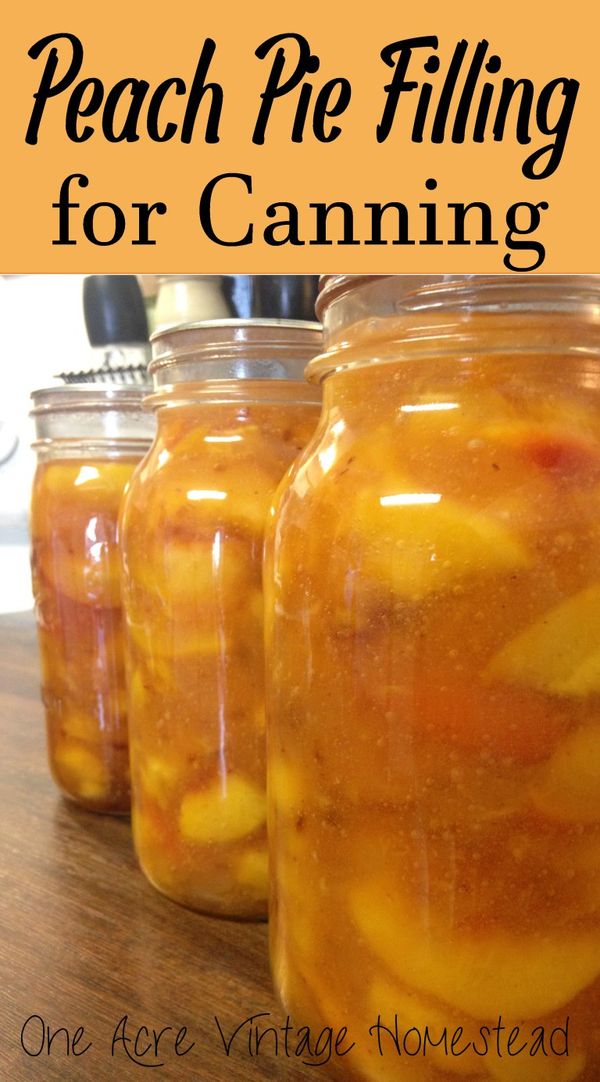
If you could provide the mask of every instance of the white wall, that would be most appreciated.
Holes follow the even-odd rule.
[[[33,437],[33,429],[28,414],[30,407],[29,396],[32,390],[55,383],[55,373],[88,367],[93,364],[83,318],[82,299],[83,275],[25,275],[0,279],[0,351],[3,379],[0,401],[0,446],[11,443],[13,433],[19,437],[18,449],[8,461],[0,464],[0,613],[30,608],[32,602],[29,580],[27,521],[31,481],[36,459],[29,446]]]

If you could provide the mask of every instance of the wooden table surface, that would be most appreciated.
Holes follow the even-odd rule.
[[[148,1053],[141,1063],[157,1064],[150,1077],[207,1082],[253,1082],[260,1079],[308,1080],[324,1073],[282,1053],[277,1056],[264,1045],[258,1057],[249,1055],[245,1026],[227,1056],[215,1022],[216,1015],[227,1038],[250,1014],[271,1012],[260,1024],[284,1025],[285,1015],[273,997],[268,967],[266,926],[203,918],[168,901],[153,890],[136,867],[127,820],[87,813],[61,798],[47,771],[33,619],[31,614],[0,617],[0,709],[2,767],[0,933],[0,1082],[40,1079],[73,1080],[143,1079],[144,1069],[126,1058],[139,1028],[174,1027],[160,1038],[158,1058]],[[71,1041],[67,1055],[67,1034],[56,1033],[49,1052],[42,1035],[65,1026]],[[185,1025],[187,1031],[175,1052],[175,1034]],[[143,1030],[138,1045],[140,1052],[148,1043]]]

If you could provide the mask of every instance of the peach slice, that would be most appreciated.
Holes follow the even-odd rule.
[[[576,1082],[583,1072],[585,1067],[585,1055],[580,1052],[562,1058],[551,1055],[545,1058],[541,1052],[532,1057],[527,1054],[511,1058],[491,1059],[488,1065],[491,1077],[496,1082]]]
[[[350,900],[351,912],[359,930],[373,951],[398,979],[424,994],[440,1000],[476,1019],[493,1019],[499,1016],[533,1019],[563,1007],[600,974],[600,936],[588,929],[543,933],[526,936],[498,930],[476,935],[441,930],[425,911],[420,917],[417,908],[405,898],[391,895],[389,885],[370,883],[355,890]]]
[[[540,776],[532,791],[532,799],[536,808],[551,818],[576,823],[589,823],[600,822],[600,725],[589,725],[576,730],[563,740],[541,770]]]
[[[83,800],[100,800],[108,795],[110,780],[105,766],[95,754],[85,747],[72,742],[64,741],[56,747],[54,754],[54,762],[58,773],[65,781],[66,787],[71,791],[77,793]]]
[[[394,1016],[398,1021],[398,1032],[400,1040],[413,1028],[419,1032],[408,1036],[406,1041],[411,1063],[415,1061],[428,1062],[440,1069],[462,1077],[470,1077],[481,1074],[483,1060],[471,1048],[458,1055],[459,1049],[465,1049],[469,1042],[476,1040],[478,1047],[483,1045],[479,1035],[479,1023],[437,1005],[421,996],[413,990],[391,983],[386,979],[378,978],[373,981],[368,994],[369,1011],[374,1025],[380,1015],[382,1024],[394,1032]],[[432,1043],[427,1045],[424,1052],[412,1055],[418,1048],[418,1033],[423,1041],[427,1030]],[[381,1039],[383,1050],[389,1045],[391,1057],[395,1052],[392,1040],[383,1033]],[[461,1039],[456,1042],[454,1055],[451,1049],[452,1038],[460,1026],[464,1030]],[[447,1033],[447,1054],[443,1044],[437,1045],[445,1029]]]
[[[442,493],[421,491],[418,485],[396,477],[377,498],[370,494],[358,495],[349,509],[351,520],[348,526],[354,536],[360,536],[362,552],[361,573],[380,582],[395,594],[408,600],[418,601],[435,591],[447,589],[465,577],[514,570],[528,566],[531,561],[524,544],[505,524],[483,512],[474,511]]]
[[[245,887],[250,889],[260,897],[266,897],[268,892],[268,855],[266,849],[252,848],[241,855],[236,865],[236,877],[238,882]]]
[[[230,774],[223,785],[218,781],[207,788],[189,792],[182,799],[179,817],[179,828],[185,840],[192,843],[207,844],[221,844],[234,841],[252,834],[262,826],[266,817],[266,802],[264,792],[254,783],[240,775]]]
[[[532,625],[514,637],[497,653],[488,666],[484,675],[490,679],[506,680],[557,695],[582,697],[594,692],[600,692],[600,585],[594,584],[563,601],[545,613]]]
[[[144,793],[162,806],[167,806],[181,780],[181,771],[177,764],[157,755],[139,755],[141,780]]]

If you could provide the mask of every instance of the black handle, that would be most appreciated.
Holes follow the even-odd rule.
[[[83,302],[85,322],[90,344],[95,347],[144,343],[148,341],[149,335],[147,319],[143,298],[136,275],[90,275],[83,280]]]
[[[318,275],[226,275],[223,284],[224,292],[232,317],[244,319],[259,318],[316,321],[315,302],[318,290]]]

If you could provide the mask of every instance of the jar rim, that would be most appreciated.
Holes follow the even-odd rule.
[[[389,275],[367,276],[335,275],[324,282],[320,310],[324,314],[325,350],[307,365],[307,379],[319,382],[335,371],[367,364],[385,364],[395,360],[485,353],[493,356],[503,352],[540,352],[573,356],[600,355],[600,274],[568,275],[519,275]],[[574,323],[579,331],[573,337]]]
[[[208,330],[226,328],[236,329],[255,328],[284,328],[292,330],[311,330],[317,332],[321,331],[321,323],[317,321],[281,319],[277,318],[224,318],[211,320],[202,320],[190,322],[181,322],[174,324],[162,324],[149,336],[152,344],[165,335],[189,331]]]
[[[360,284],[374,282],[389,277],[395,277],[391,275],[361,275],[339,274],[326,274],[319,277],[319,290],[315,304],[315,309],[318,317],[322,322],[323,311],[330,304],[332,300],[336,299],[355,288]],[[397,277],[405,277],[399,275]]]
[[[404,287],[401,300],[410,302],[431,300],[432,305],[462,289],[464,296],[471,290],[482,289],[491,287],[524,290],[520,296],[526,299],[528,291],[547,289],[553,293],[567,284],[576,284],[595,294],[600,304],[600,274],[533,274],[516,276],[512,274],[460,274],[414,275],[407,274],[367,275],[334,274],[321,276],[316,304],[317,315],[322,322],[326,309],[333,303],[359,287],[381,281],[395,280]]]
[[[143,399],[152,391],[151,384],[121,384],[81,383],[49,386],[32,391],[30,396],[33,403],[29,416],[34,417],[50,412],[60,411],[101,410],[142,410]]]
[[[169,328],[161,327],[152,337],[152,357],[148,369],[156,390],[166,383],[190,382],[194,380],[251,379],[303,381],[305,365],[322,349],[322,329],[320,324],[315,322],[275,319],[225,319],[181,324]]]

